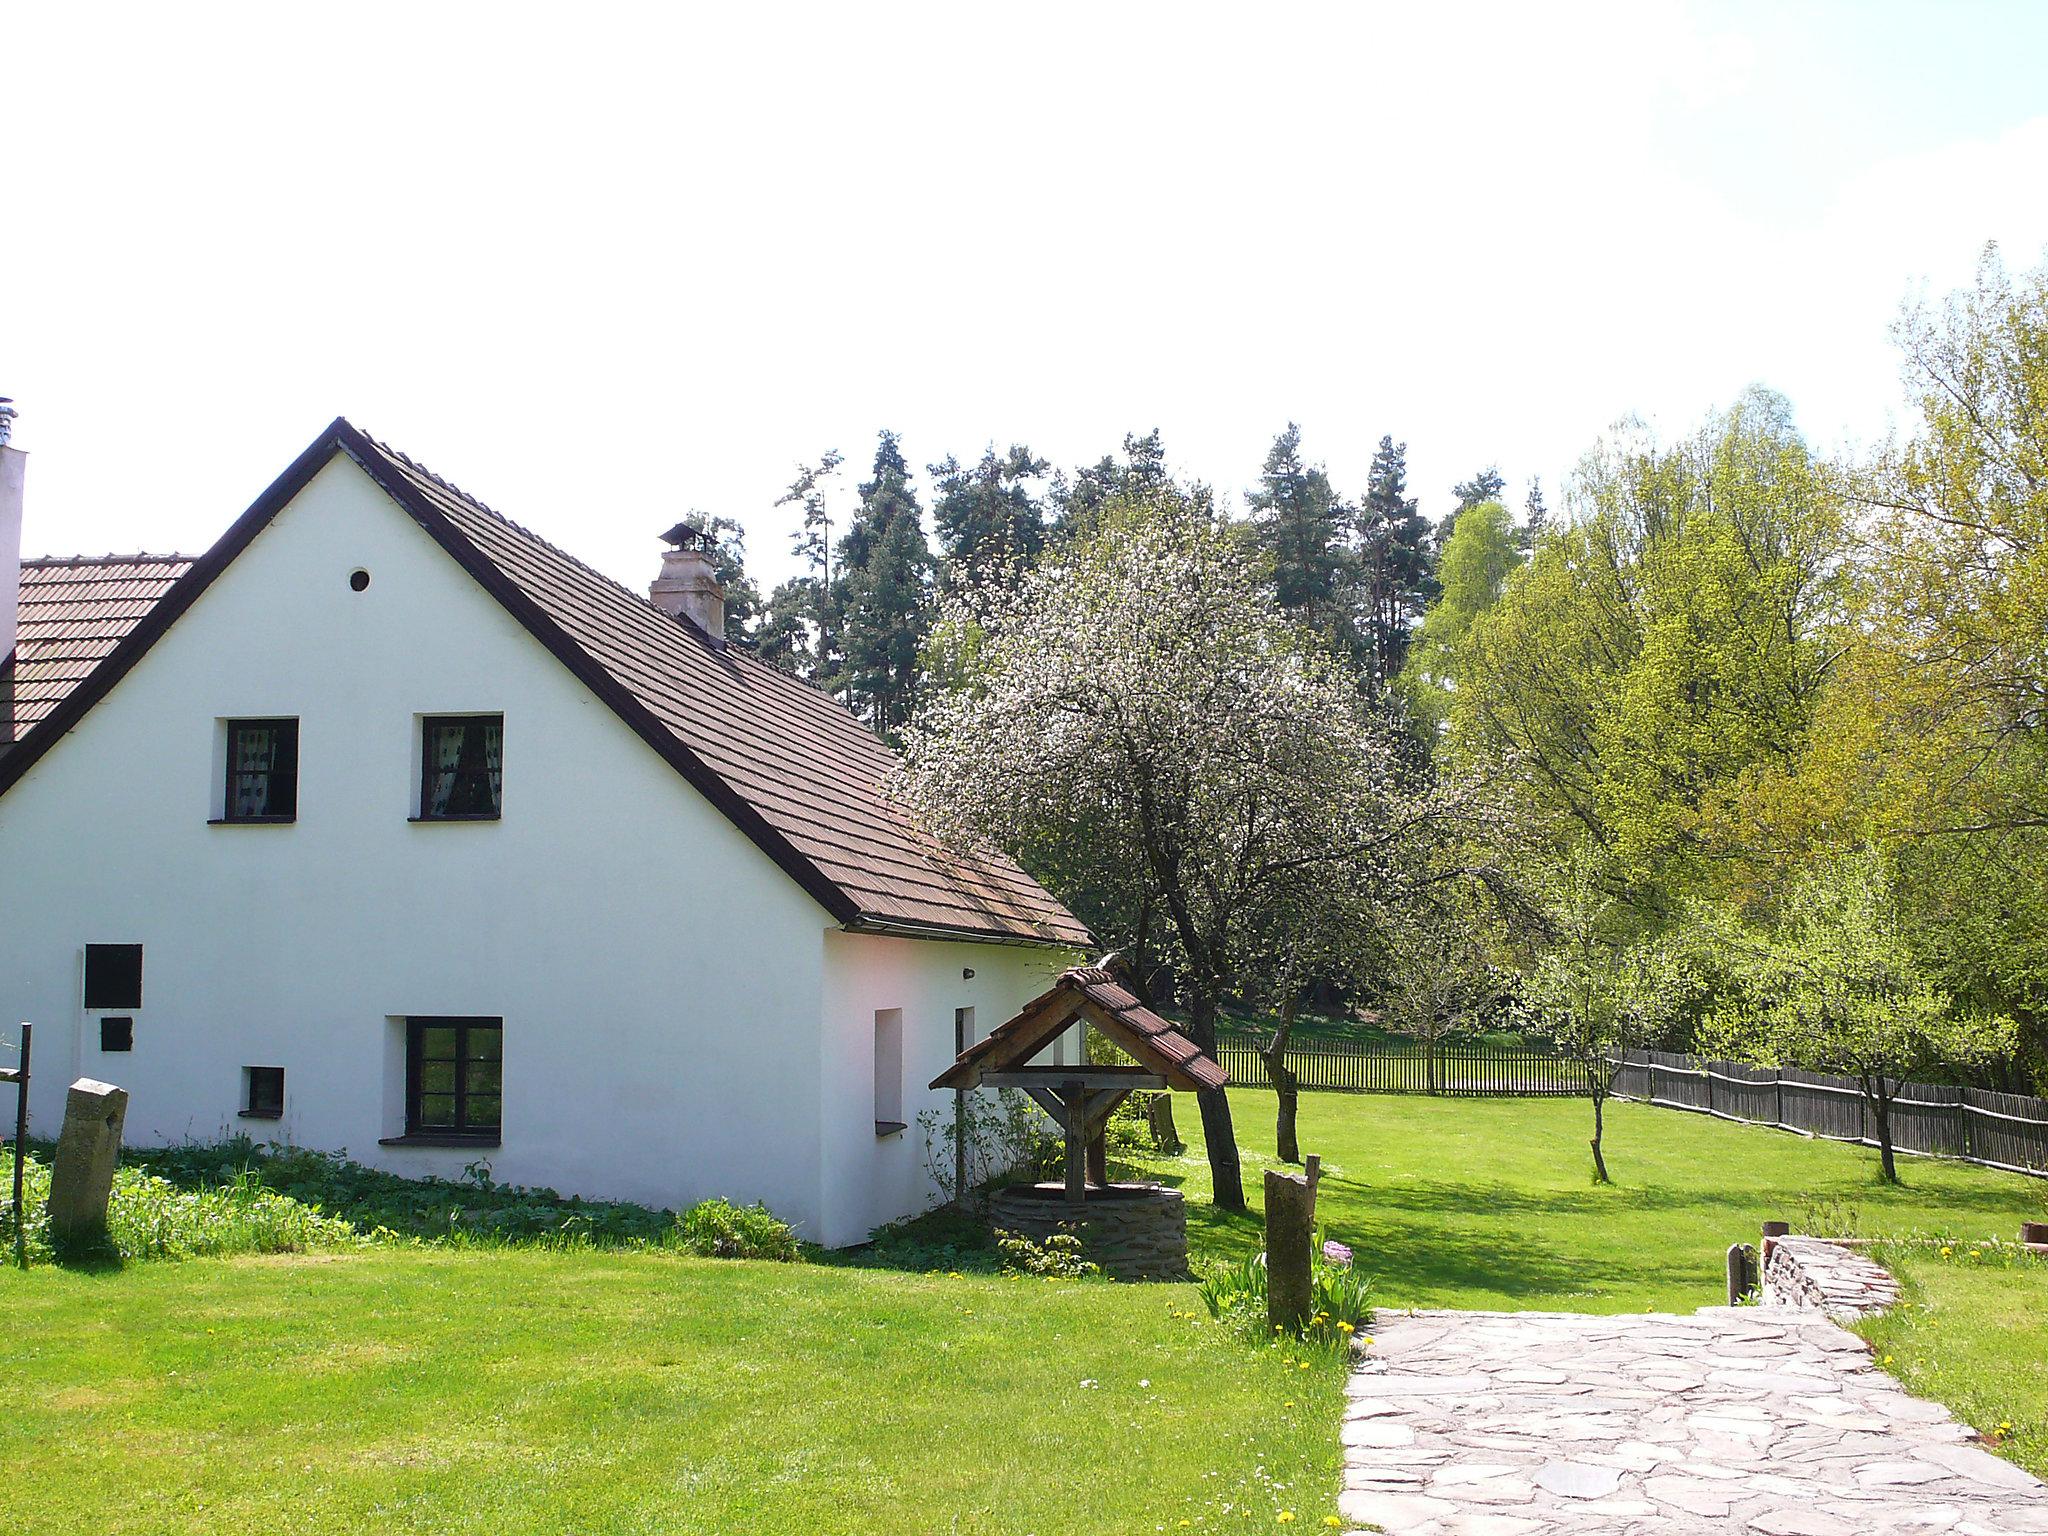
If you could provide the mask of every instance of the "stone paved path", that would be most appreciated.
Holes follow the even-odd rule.
[[[1977,1445],[1941,1406],[1910,1396],[1870,1361],[1861,1341],[1814,1311],[1788,1308],[1710,1308],[1692,1316],[1445,1312],[1379,1314],[1373,1348],[1348,1384],[1344,1517],[1405,1536],[1670,1536],[1699,1532],[1803,1536],[1950,1531],[1966,1536],[2048,1533],[2048,1486]]]

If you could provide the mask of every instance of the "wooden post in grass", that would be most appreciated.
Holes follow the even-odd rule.
[[[1309,1213],[1312,1232],[1315,1224],[1317,1200],[1320,1177],[1320,1154],[1307,1154],[1304,1159],[1304,1176],[1307,1184]]]
[[[1313,1294],[1311,1276],[1313,1233],[1313,1203],[1307,1176],[1270,1169],[1265,1172],[1266,1272],[1268,1322],[1272,1328],[1298,1333],[1310,1315]]]
[[[20,1026],[19,1066],[11,1072],[0,1072],[0,1081],[11,1077],[18,1088],[13,1146],[12,1207],[16,1267],[26,1270],[27,1265],[26,1244],[25,1167],[32,1026],[24,1021]]]

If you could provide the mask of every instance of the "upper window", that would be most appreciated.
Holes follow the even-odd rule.
[[[412,1017],[407,1020],[407,1135],[474,1137],[495,1140],[501,1131],[502,1019],[489,1018]]]
[[[139,944],[86,944],[85,950],[83,1006],[89,1010],[132,1010],[141,1008],[143,947]]]
[[[501,812],[503,716],[428,717],[422,722],[423,768],[419,816],[423,820],[496,819]]]
[[[296,817],[299,722],[295,719],[229,720],[227,726],[226,783],[223,817],[228,822],[291,822]]]

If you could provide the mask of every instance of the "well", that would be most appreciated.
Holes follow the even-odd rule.
[[[1115,1183],[1089,1187],[1085,1203],[1070,1202],[1064,1184],[1044,1183],[1001,1189],[991,1199],[993,1225],[1040,1241],[1066,1229],[1080,1238],[1085,1255],[1112,1277],[1123,1280],[1184,1280],[1189,1276],[1185,1204],[1180,1190],[1149,1183]]]

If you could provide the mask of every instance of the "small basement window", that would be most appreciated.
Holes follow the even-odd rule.
[[[503,715],[448,717],[426,717],[422,723],[422,774],[419,813],[420,820],[495,820],[501,815]]]
[[[100,1041],[99,1048],[102,1053],[116,1053],[131,1052],[133,1047],[133,1018],[125,1016],[103,1016],[100,1020]]]
[[[285,823],[296,819],[299,748],[299,721],[295,719],[228,720],[226,786],[222,819],[231,823]]]
[[[247,1118],[280,1118],[283,1112],[284,1098],[284,1068],[274,1066],[250,1066],[245,1069],[245,1106],[240,1114]]]
[[[907,1129],[903,1117],[903,1054],[902,1011],[898,1009],[876,1011],[874,1018],[874,1117],[877,1136],[893,1135]]]
[[[86,1010],[134,1010],[142,1006],[142,946],[138,944],[89,944],[85,946],[83,1001]]]

